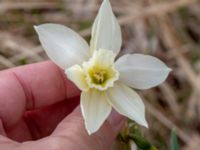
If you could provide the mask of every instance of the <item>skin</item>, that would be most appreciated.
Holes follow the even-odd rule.
[[[95,133],[90,136],[86,132],[79,105],[80,97],[80,92],[66,77],[62,70],[59,69],[56,65],[49,61],[46,62],[38,63],[6,70],[0,72],[0,148],[3,150],[36,150],[40,149],[57,150],[64,150],[68,149],[79,150],[106,150],[111,146],[117,134],[123,126],[124,118],[114,111],[111,114],[100,129]]]

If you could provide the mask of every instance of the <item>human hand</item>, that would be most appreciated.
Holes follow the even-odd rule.
[[[109,148],[117,134],[123,125],[123,117],[114,112],[112,112],[108,119],[97,133],[90,136],[86,132],[79,106],[79,90],[70,82],[59,68],[51,62],[38,63],[15,68],[3,71],[0,72],[0,150],[39,150],[43,149],[54,150],[64,150],[68,149],[79,150],[104,150]]]

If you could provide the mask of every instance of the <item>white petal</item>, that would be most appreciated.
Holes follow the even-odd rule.
[[[86,76],[82,68],[78,65],[75,65],[65,70],[65,72],[67,75],[68,79],[70,79],[74,84],[75,82],[75,84],[79,89],[83,91],[87,91],[89,88],[86,81]]]
[[[125,85],[121,83],[117,82],[114,87],[109,89],[108,90],[107,92],[108,98],[113,107],[121,114],[124,115],[142,125],[146,127],[148,127],[148,125],[145,119],[145,110],[144,105],[140,97],[136,92]]]
[[[83,63],[83,67],[89,68],[87,67],[91,66],[94,66],[95,64],[101,68],[107,68],[111,66],[114,66],[115,54],[111,51],[103,49],[99,49],[99,50],[94,52],[92,56],[89,60],[89,61]]]
[[[160,84],[165,81],[171,69],[166,66],[162,61],[155,57],[148,55],[137,54],[133,54],[131,55],[125,55],[119,58],[115,64],[116,68],[119,72],[120,73],[120,77],[119,80],[131,87],[138,89],[147,89],[156,86]]]
[[[37,32],[39,36],[40,41],[43,47],[47,54],[54,62],[55,63],[62,68],[65,69],[73,65],[82,63],[83,61],[88,59],[89,53],[89,47],[85,40],[81,37],[75,32],[69,28],[62,25],[56,24],[42,24],[44,25],[34,26],[34,27]]]
[[[91,134],[97,131],[101,126],[110,113],[112,108],[108,102],[108,99],[105,93],[104,92],[100,92],[97,90],[91,89],[93,90],[91,90],[87,92],[82,92],[81,97],[81,110],[85,121],[85,125],[87,130],[89,134]]]
[[[102,49],[106,49],[111,50],[117,55],[119,53],[121,46],[122,41],[121,36],[121,30],[118,22],[112,11],[112,9],[109,0],[104,0],[100,8],[97,16],[93,25],[92,30],[92,37],[90,43],[92,52],[96,50]]]

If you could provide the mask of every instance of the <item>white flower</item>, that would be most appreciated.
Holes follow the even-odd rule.
[[[147,89],[156,86],[164,81],[167,77],[171,69],[166,66],[162,61],[152,56],[137,54],[130,54],[122,56],[116,62],[115,59],[118,54],[119,53],[122,41],[121,36],[121,30],[116,18],[113,13],[109,0],[104,0],[101,6],[92,28],[92,35],[89,48],[87,42],[72,30],[62,25],[54,24],[45,24],[34,27],[39,36],[40,41],[48,56],[59,66],[64,69],[67,76],[70,80],[74,82],[77,87],[82,90],[81,97],[81,109],[85,122],[86,128],[89,134],[91,134],[97,131],[111,112],[112,107],[121,114],[124,115],[142,125],[148,128],[148,125],[145,119],[145,112],[144,105],[139,95],[133,90],[130,88],[141,89]]]

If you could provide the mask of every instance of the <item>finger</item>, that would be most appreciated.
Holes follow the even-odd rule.
[[[32,137],[34,140],[42,138],[51,134],[58,124],[60,122],[69,114],[73,111],[73,110],[79,103],[79,97],[75,97],[66,101],[63,101],[48,107],[42,109],[29,112],[26,113],[25,118],[27,124],[31,133]]]
[[[6,137],[13,140],[14,141],[21,142],[25,141],[32,140],[32,137],[30,131],[29,133],[29,129],[26,123],[22,118],[18,123],[14,124],[16,125],[11,128],[8,129],[10,130],[6,130],[6,135],[7,135]]]
[[[75,98],[68,99],[68,100],[57,103],[53,105],[31,111],[26,112],[22,120],[18,123],[12,128],[10,128],[7,132],[7,136],[12,139],[19,142],[31,140],[36,140],[47,136],[51,134],[61,120],[65,117],[78,105],[79,101],[79,97],[75,97]]]
[[[0,117],[7,128],[15,124],[19,121],[23,114],[26,109],[33,109],[45,106],[56,103],[63,100],[67,97],[72,97],[80,93],[70,81],[66,79],[66,77],[60,69],[55,65],[51,61],[33,64],[15,68],[0,72]]]
[[[80,107],[76,109],[67,117],[61,122],[53,133],[52,136],[54,138],[61,141],[59,145],[60,145],[60,149],[67,147],[67,149],[86,149],[90,150],[91,149],[100,150],[104,150],[109,149],[110,146],[114,140],[117,134],[121,129],[124,123],[124,118],[118,114],[112,115],[110,117],[104,124],[97,132],[90,136],[88,134],[85,129],[84,123],[83,122],[83,118],[80,111]]]

